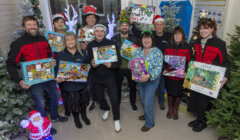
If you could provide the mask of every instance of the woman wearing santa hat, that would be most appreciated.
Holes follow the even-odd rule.
[[[83,39],[80,44],[83,50],[86,50],[87,48],[88,42],[92,41],[94,39],[93,28],[96,23],[100,20],[100,16],[96,13],[96,7],[95,7],[92,5],[87,5],[83,7],[84,12],[83,17],[84,25],[85,25],[84,27],[79,29],[77,35],[78,33],[78,38],[79,38]],[[89,111],[91,111],[95,108],[96,104],[97,101],[96,96],[93,90],[92,81],[92,70],[90,70],[88,77],[88,81],[89,91],[91,95],[92,101],[92,103],[89,108]]]

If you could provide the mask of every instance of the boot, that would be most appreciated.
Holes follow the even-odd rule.
[[[195,132],[200,132],[204,129],[207,128],[207,125],[205,120],[200,120],[198,124],[193,127],[192,130]]]
[[[174,98],[174,101],[173,106],[174,104],[173,109],[173,119],[176,120],[178,119],[178,107],[181,100],[181,98]]]
[[[82,128],[82,125],[79,118],[79,113],[77,112],[72,112],[74,120],[75,126],[78,128]]]
[[[90,121],[87,116],[86,114],[86,110],[85,110],[81,112],[81,116],[83,121],[84,121],[86,125],[90,125]]]
[[[173,97],[172,96],[168,96],[168,109],[167,118],[170,118],[168,119],[172,118],[173,112]]]

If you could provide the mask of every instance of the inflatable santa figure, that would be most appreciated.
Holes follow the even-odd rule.
[[[47,117],[42,117],[40,113],[38,111],[34,110],[30,111],[29,120],[22,120],[20,123],[20,125],[24,128],[26,128],[30,130],[30,139],[33,140],[52,140],[52,138],[50,132],[52,125],[52,124]]]

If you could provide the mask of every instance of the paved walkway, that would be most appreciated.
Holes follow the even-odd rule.
[[[197,133],[192,131],[187,125],[188,122],[194,119],[192,115],[188,113],[179,113],[179,119],[175,120],[166,118],[167,109],[163,111],[159,109],[159,106],[156,99],[155,101],[155,126],[147,132],[141,132],[140,128],[144,125],[144,121],[140,121],[136,118],[144,113],[139,99],[137,99],[137,104],[138,110],[137,112],[133,112],[130,106],[129,102],[122,102],[120,108],[122,131],[119,133],[115,133],[114,128],[114,122],[112,118],[112,114],[111,112],[108,120],[104,122],[101,117],[102,117],[103,111],[99,109],[99,105],[93,112],[88,112],[88,116],[91,121],[91,126],[86,126],[83,121],[81,121],[83,125],[83,129],[77,129],[74,124],[72,116],[69,118],[68,122],[64,123],[55,123],[53,126],[58,130],[57,134],[53,136],[53,140],[217,140],[218,137],[214,135],[215,129],[210,127],[202,131]]]

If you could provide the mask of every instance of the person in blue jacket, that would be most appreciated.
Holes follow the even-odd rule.
[[[81,115],[82,119],[85,123],[86,125],[90,125],[90,121],[87,116],[86,113],[86,107],[88,106],[89,102],[89,94],[87,88],[87,83],[74,82],[66,81],[62,78],[58,78],[57,81],[58,83],[62,83],[61,92],[62,92],[62,96],[63,102],[64,100],[66,104],[65,108],[66,108],[71,112],[72,112],[76,128],[82,128],[82,125],[79,118],[79,112]],[[73,32],[66,32],[64,38],[64,43],[65,47],[63,51],[57,54],[56,59],[56,63],[55,74],[57,75],[59,68],[59,64],[60,60],[85,64],[89,63],[89,60],[85,50],[82,50],[79,46],[77,41],[77,37],[75,36]]]

